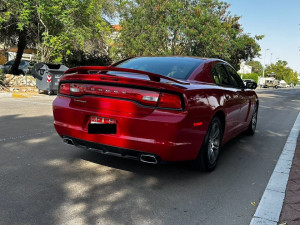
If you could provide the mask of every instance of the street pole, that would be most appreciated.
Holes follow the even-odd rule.
[[[271,53],[270,66],[272,63],[272,57],[273,53]]]
[[[263,70],[263,79],[264,81],[264,76],[265,64],[266,52],[271,49],[267,49],[266,48],[264,57]]]

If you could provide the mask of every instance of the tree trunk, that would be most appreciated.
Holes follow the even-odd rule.
[[[21,31],[19,31],[19,38],[17,48],[18,46],[17,54],[14,63],[11,68],[10,73],[16,75],[18,75],[22,72],[20,71],[19,70],[19,65],[21,61],[24,50],[26,47],[27,41],[26,37],[27,35],[27,31],[25,28]]]

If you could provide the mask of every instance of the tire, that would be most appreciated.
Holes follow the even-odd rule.
[[[209,172],[214,170],[216,168],[222,141],[223,133],[223,127],[221,121],[218,117],[214,117],[211,122],[210,124],[203,143],[201,148],[196,159],[195,160],[191,162],[191,167],[196,170],[205,172]]]
[[[256,105],[253,113],[252,116],[251,120],[248,126],[248,128],[246,132],[249,135],[254,135],[255,133],[256,128],[257,124],[258,107],[258,105]]]
[[[38,90],[38,94],[41,94],[41,90],[39,88]]]
[[[48,90],[48,94],[49,96],[52,95],[52,91],[50,90]]]

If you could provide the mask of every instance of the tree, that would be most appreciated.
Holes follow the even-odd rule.
[[[285,80],[286,83],[291,84],[289,83],[297,84],[298,82],[298,76],[297,72],[293,71],[292,69],[287,66],[289,64],[285,61],[280,60],[275,63],[277,64],[272,64],[266,67],[265,72],[267,74],[276,74],[276,79],[281,80]]]
[[[2,41],[7,45],[12,45],[17,44],[18,49],[14,64],[11,69],[11,73],[15,74],[19,74],[20,72],[18,69],[24,50],[27,46],[34,43],[35,39],[35,32],[37,28],[36,20],[32,13],[34,12],[34,7],[29,0],[21,0],[23,1],[15,0],[2,0],[0,7],[0,36]]]
[[[256,41],[263,36],[258,36],[253,38],[248,35],[243,33],[239,21],[240,17],[230,15],[228,10],[229,6],[227,3],[216,0],[176,0],[172,1],[164,0],[136,0],[122,2],[120,11],[122,28],[119,38],[111,49],[112,54],[116,58],[120,57],[147,55],[185,55],[221,58],[233,64],[237,68],[241,59],[248,60],[258,55],[260,48]]]
[[[101,46],[103,55],[105,51],[104,44],[107,40],[107,37],[110,32],[110,26],[105,18],[110,17],[114,12],[114,6],[113,1],[107,0],[83,0],[79,1],[73,0],[2,0],[0,4],[0,37],[3,42],[2,36],[6,38],[6,42],[10,44],[17,43],[18,50],[14,65],[12,68],[14,74],[16,74],[24,50],[28,45],[30,40],[37,46],[40,59],[47,62],[60,62],[66,59],[72,52],[80,49],[86,52],[92,51],[97,47]],[[91,42],[96,39],[98,42]],[[101,44],[98,45],[100,39]]]
[[[93,51],[97,45],[97,47],[102,46],[98,49],[102,49],[102,54],[105,54],[105,44],[107,40],[107,37],[110,32],[110,25],[105,18],[111,16],[114,12],[114,6],[113,1],[107,0],[84,0],[80,1],[70,0],[37,0],[37,16],[42,27],[41,42],[39,45],[39,52],[42,61],[51,61],[60,62],[74,51],[78,50],[82,50],[86,52]]]
[[[260,74],[258,75],[262,74],[263,68],[262,64],[258,61],[250,61],[245,64],[252,67],[252,72],[255,73]]]

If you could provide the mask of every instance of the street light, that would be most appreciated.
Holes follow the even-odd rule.
[[[271,53],[270,64],[271,66],[272,62],[272,59],[273,53]]]
[[[263,70],[263,80],[264,78],[264,74],[265,64],[266,52],[271,49],[267,49],[266,48],[264,57]]]

